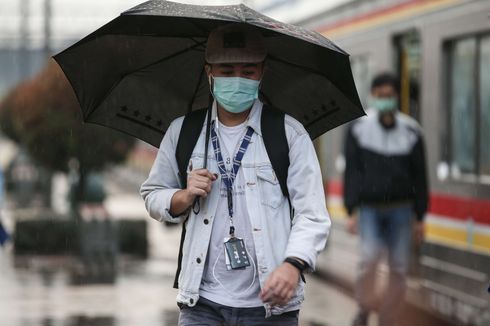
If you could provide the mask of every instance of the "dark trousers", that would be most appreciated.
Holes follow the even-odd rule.
[[[194,307],[182,306],[179,318],[179,326],[298,326],[298,310],[289,312],[279,315],[274,315],[265,319],[265,310],[263,307],[247,308],[235,308],[221,305],[201,297],[198,302]]]

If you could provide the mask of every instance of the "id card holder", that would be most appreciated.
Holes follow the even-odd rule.
[[[228,261],[231,269],[243,269],[251,265],[247,253],[245,245],[243,239],[234,237],[228,240],[224,243],[226,255],[226,261],[228,266]]]

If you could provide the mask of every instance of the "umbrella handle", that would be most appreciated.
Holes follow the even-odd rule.
[[[203,168],[205,169],[207,168],[209,140],[210,135],[211,121],[212,109],[212,105],[209,105],[207,115],[206,127],[205,138],[204,162],[204,164]],[[192,206],[193,211],[195,215],[199,214],[200,210],[200,197],[196,197]]]

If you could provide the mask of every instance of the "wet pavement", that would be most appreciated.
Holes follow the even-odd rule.
[[[180,234],[180,227],[168,228],[146,216],[143,202],[137,194],[124,191],[116,183],[109,188],[110,195],[106,203],[111,216],[128,219],[148,219],[149,258],[145,260],[123,257],[118,261],[118,275],[114,284],[75,285],[72,281],[74,272],[78,263],[73,257],[47,257],[43,256],[15,257],[11,248],[0,248],[0,326],[162,326],[177,325],[178,309],[175,302],[176,292],[172,287]],[[348,326],[356,308],[354,301],[347,295],[316,277],[307,276],[306,297],[300,316],[300,326]]]
[[[31,257],[15,258],[8,251],[2,250],[0,254],[0,312],[0,325],[17,326],[132,326],[140,325],[151,326],[177,325],[178,311],[175,302],[176,290],[172,289],[172,285],[175,268],[175,260],[166,258],[161,255],[144,260],[120,259],[119,264],[119,273],[115,285],[71,285],[70,267],[75,263],[72,258],[62,257]],[[319,326],[324,325],[347,325],[356,307],[350,298],[317,278],[309,277],[307,281],[307,297],[301,313],[301,325]],[[174,240],[178,239],[178,229],[169,230],[162,227],[162,236],[167,235],[166,248],[176,245]]]

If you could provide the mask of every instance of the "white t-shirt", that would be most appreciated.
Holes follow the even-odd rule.
[[[234,214],[233,223],[235,227],[235,236],[244,240],[249,255],[250,265],[244,269],[232,270],[227,270],[225,256],[224,239],[229,237],[230,222],[228,210],[226,186],[221,178],[220,195],[216,216],[214,220],[208,252],[200,288],[200,296],[217,303],[232,307],[258,307],[264,305],[259,298],[260,287],[257,270],[257,262],[249,217],[245,199],[245,182],[241,166],[233,185],[233,208]],[[217,132],[223,158],[227,171],[231,171],[233,159],[246,132],[246,122],[236,126],[228,127],[218,122]]]

